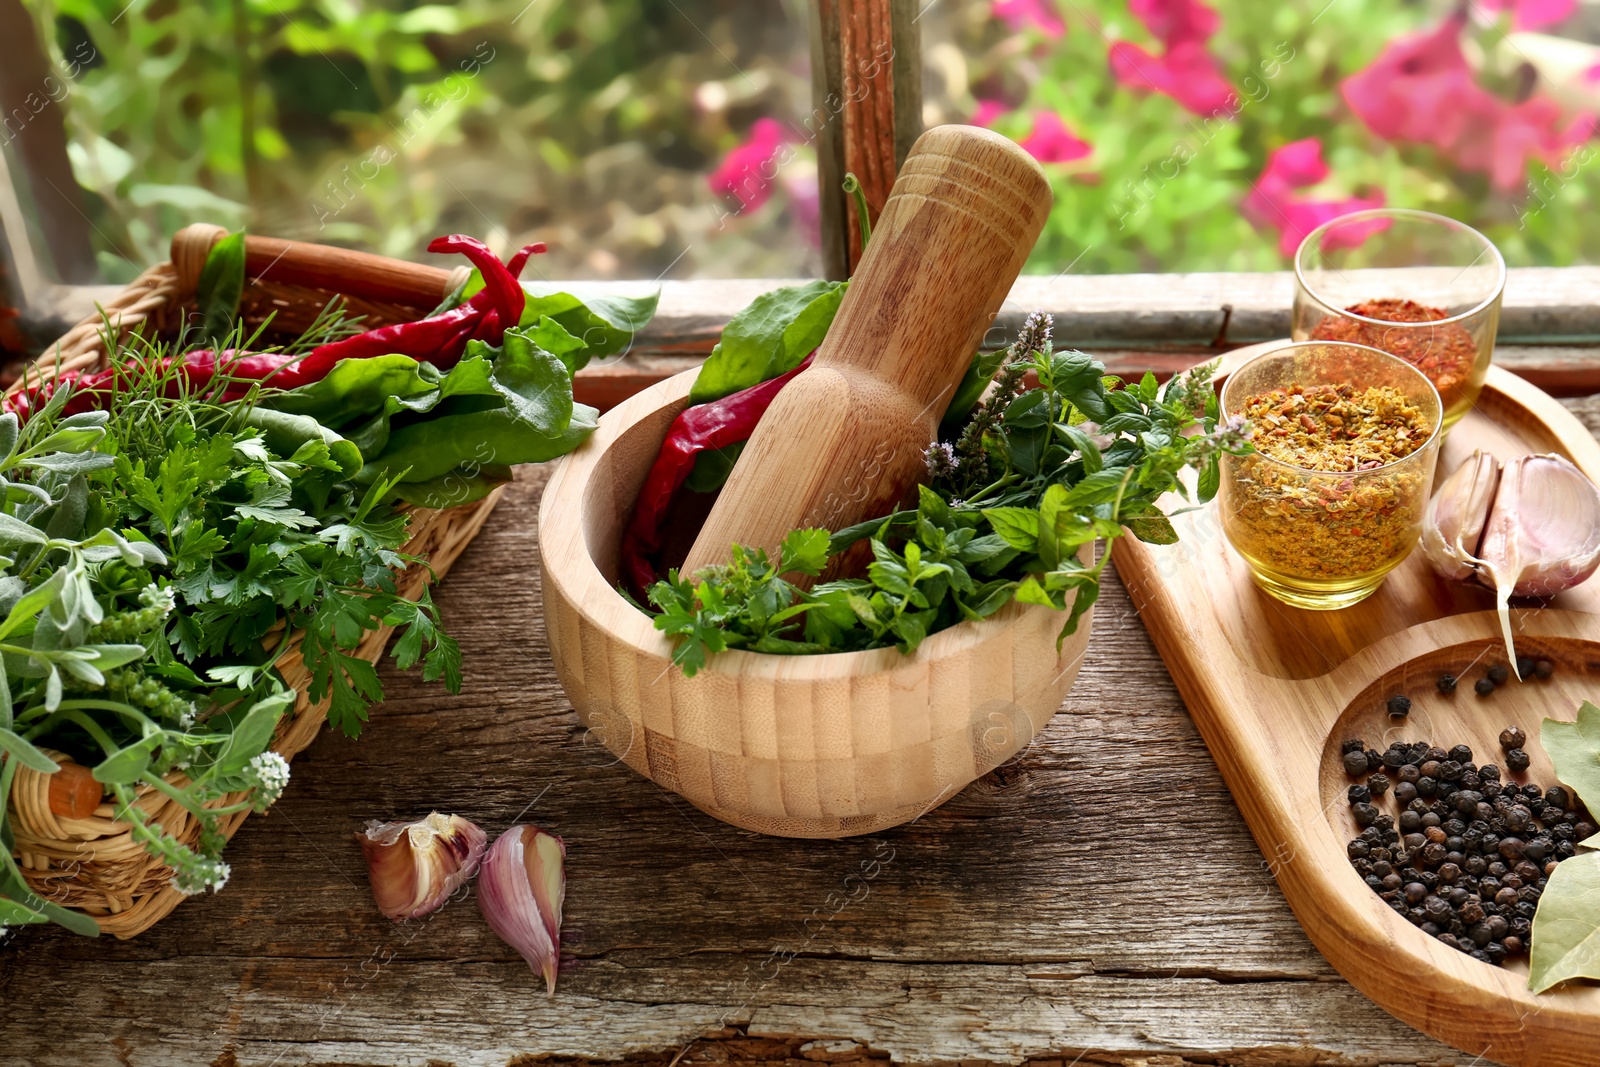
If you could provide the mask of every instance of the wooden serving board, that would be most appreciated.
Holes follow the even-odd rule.
[[[1537,996],[1527,991],[1527,962],[1493,967],[1436,941],[1396,913],[1365,884],[1346,858],[1346,842],[1359,834],[1346,801],[1340,742],[1358,736],[1382,752],[1394,740],[1471,745],[1475,761],[1505,764],[1496,738],[1507,725],[1519,725],[1529,734],[1530,771],[1504,779],[1555,785],[1551,764],[1536,741],[1544,717],[1572,720],[1582,699],[1600,700],[1600,579],[1513,611],[1518,653],[1554,660],[1557,672],[1549,680],[1510,681],[1485,698],[1472,689],[1490,663],[1506,661],[1491,592],[1437,577],[1418,550],[1390,575],[1378,593],[1343,611],[1315,612],[1284,605],[1253,586],[1245,563],[1226,543],[1213,506],[1174,518],[1180,542],[1160,547],[1122,538],[1115,547],[1115,564],[1297,918],[1321,952],[1353,985],[1398,1018],[1471,1054],[1518,1067],[1589,1067],[1600,1062],[1600,986],[1579,982]],[[1436,476],[1441,478],[1479,446],[1503,458],[1534,452],[1558,452],[1600,482],[1600,444],[1572,415],[1546,394],[1507,371],[1492,367],[1480,400],[1444,441]],[[1415,702],[1408,720],[1390,721],[1384,701],[1403,692]],[[1455,695],[1441,696],[1433,683],[1446,670],[1462,678]],[[1222,371],[1283,342],[1230,352]],[[1398,810],[1389,796],[1380,810]]]

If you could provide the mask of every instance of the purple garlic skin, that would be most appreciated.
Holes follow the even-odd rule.
[[[1510,586],[1509,595],[1547,597],[1585,581],[1600,565],[1600,490],[1571,462],[1556,454],[1522,456],[1506,462],[1479,548],[1479,580],[1497,589]]]
[[[1500,479],[1499,462],[1481,449],[1476,451],[1443,481],[1429,502],[1425,515],[1421,548],[1440,575],[1457,580],[1468,580],[1477,573],[1476,553]]]
[[[487,836],[475,824],[458,816],[434,812],[415,822],[368,823],[366,830],[355,835],[368,862],[374,898],[382,914],[394,921],[422,917],[436,910],[476,872],[487,848]]]
[[[565,891],[565,847],[562,839],[527,823],[511,827],[494,842],[484,861],[478,885],[479,907],[492,930],[527,961],[531,969],[545,979],[548,995],[554,995],[559,959],[560,931]]]

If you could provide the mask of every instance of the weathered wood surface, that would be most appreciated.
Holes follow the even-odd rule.
[[[1112,582],[1099,605],[1084,668],[1063,711],[1024,754],[915,824],[874,837],[825,843],[757,837],[715,822],[628,770],[577,728],[544,649],[534,511],[545,473],[534,469],[514,487],[437,595],[466,652],[466,687],[457,697],[387,669],[389,699],[358,743],[326,732],[295,764],[295,781],[270,815],[252,820],[228,850],[234,877],[223,893],[190,902],[135,942],[87,941],[51,930],[23,930],[0,950],[0,1064],[10,1067],[509,1064],[667,1063],[914,1063],[1286,1067],[1467,1064],[1475,1062],[1390,1018],[1343,982],[1313,949],[1287,908],[1125,594]],[[352,834],[367,818],[417,817],[432,808],[463,813],[496,833],[517,820],[535,821],[566,837],[570,877],[561,986],[551,1001],[522,962],[486,929],[468,892],[430,919],[397,927],[375,913]],[[1600,433],[1600,397],[1567,403]]]

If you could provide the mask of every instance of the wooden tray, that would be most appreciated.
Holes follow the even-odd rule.
[[[1471,687],[1489,663],[1506,660],[1490,592],[1436,577],[1419,551],[1406,560],[1371,598],[1340,612],[1314,612],[1290,607],[1257,590],[1209,507],[1174,519],[1181,541],[1160,547],[1122,538],[1115,548],[1115,564],[1295,915],[1320,951],[1351,983],[1393,1015],[1469,1053],[1506,1064],[1575,1067],[1600,1063],[1600,987],[1576,982],[1536,996],[1528,992],[1526,962],[1496,968],[1440,943],[1391,910],[1362,880],[1346,858],[1345,844],[1359,833],[1346,803],[1340,741],[1354,736],[1383,751],[1393,739],[1471,745],[1477,761],[1502,763],[1497,734],[1514,723],[1536,739],[1542,718],[1573,719],[1582,699],[1600,699],[1600,578],[1513,614],[1518,653],[1553,659],[1558,671],[1549,681],[1509,682],[1489,697],[1476,696]],[[1442,444],[1439,478],[1479,446],[1503,458],[1531,452],[1560,452],[1600,482],[1600,443],[1554,399],[1509,372],[1492,367],[1482,397]],[[1556,784],[1550,762],[1538,744],[1530,744],[1531,770],[1506,779]],[[1409,719],[1392,726],[1383,702],[1398,691],[1415,701]],[[1455,695],[1441,696],[1433,682],[1446,670],[1463,678]],[[1223,371],[1284,341],[1230,352]]]

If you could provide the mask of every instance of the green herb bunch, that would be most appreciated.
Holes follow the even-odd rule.
[[[407,519],[390,504],[397,475],[358,485],[359,451],[311,418],[261,408],[258,393],[224,404],[220,394],[237,384],[223,375],[191,392],[168,357],[188,346],[151,344],[135,337],[111,349],[123,371],[107,410],[70,414],[71,388],[62,388],[20,427],[15,414],[0,415],[0,657],[0,789],[0,926],[53,920],[86,935],[98,932],[94,922],[29,890],[11,856],[16,840],[5,811],[11,784],[21,766],[49,774],[59,766],[46,750],[59,751],[90,768],[144,847],[174,870],[173,885],[189,894],[227,882],[222,819],[241,810],[265,810],[288,783],[288,763],[267,749],[277,723],[297,699],[273,669],[297,629],[312,701],[329,698],[329,719],[353,737],[382,693],[375,668],[355,652],[363,637],[385,624],[402,628],[393,653],[402,668],[422,662],[424,676],[460,688],[459,648],[443,631],[426,591],[416,603],[397,594],[392,568],[419,562],[402,554]],[[193,843],[176,840],[134,803],[143,788],[156,790],[193,815],[201,830]]]
[[[987,398],[945,425],[947,438],[928,449],[928,483],[920,487],[918,508],[875,518],[840,531],[800,530],[788,535],[775,562],[763,551],[735,545],[731,562],[687,577],[675,571],[648,591],[657,628],[677,639],[673,660],[691,676],[716,652],[732,647],[782,655],[851,651],[893,645],[909,654],[930,634],[960,622],[989,617],[1013,600],[1066,611],[1062,641],[1097,598],[1110,544],[1125,531],[1151,543],[1172,543],[1178,535],[1156,501],[1169,492],[1204,503],[1217,492],[1220,455],[1250,451],[1246,426],[1220,424],[1210,364],[1160,385],[1152,375],[1125,385],[1083,352],[1053,352],[1050,316],[1035,312],[999,361],[974,359],[975,372],[995,379]],[[817,577],[861,540],[871,547],[866,577],[823,582],[806,591],[785,578],[786,573]],[[1096,561],[1089,546],[1105,539],[1108,550]],[[1178,476],[1187,468],[1198,472],[1193,489]]]

